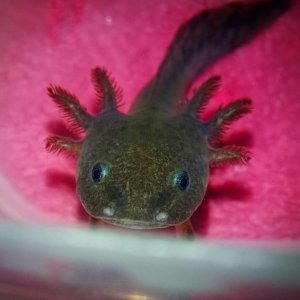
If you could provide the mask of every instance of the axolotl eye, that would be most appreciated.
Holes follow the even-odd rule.
[[[190,179],[188,173],[185,171],[178,170],[180,171],[175,171],[172,176],[172,183],[173,187],[181,191],[184,191],[188,189],[190,183]]]
[[[98,183],[103,182],[108,175],[109,173],[109,169],[107,165],[103,163],[96,163],[93,167],[91,173],[91,177],[94,183]]]

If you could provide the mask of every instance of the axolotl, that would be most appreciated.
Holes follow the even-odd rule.
[[[76,182],[78,195],[84,208],[93,220],[99,220],[120,226],[138,229],[149,229],[175,226],[178,234],[191,235],[193,230],[190,218],[201,203],[207,188],[210,167],[226,163],[246,163],[250,157],[248,149],[236,146],[218,146],[222,134],[229,124],[251,110],[251,100],[247,98],[238,99],[220,109],[207,121],[202,121],[199,115],[220,84],[220,76],[214,76],[203,83],[187,101],[186,92],[193,79],[215,61],[253,38],[263,29],[269,25],[287,9],[290,1],[264,0],[256,2],[231,2],[223,6],[202,11],[182,25],[176,33],[156,74],[140,92],[127,114],[121,113],[118,109],[122,94],[114,79],[104,68],[98,67],[92,70],[92,79],[102,112],[94,116],[90,114],[80,104],[76,96],[59,86],[50,85],[48,89],[49,95],[67,117],[71,126],[83,129],[86,133],[84,138],[79,141],[57,136],[49,136],[46,142],[46,147],[49,151],[70,153],[78,157]]]

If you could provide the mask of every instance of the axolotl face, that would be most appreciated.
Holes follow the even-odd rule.
[[[156,118],[142,113],[131,116],[126,116],[119,113],[108,113],[100,117],[88,131],[82,147],[77,169],[77,192],[85,209],[92,217],[121,226],[135,228],[152,228],[165,227],[181,223],[188,219],[200,204],[206,190],[209,166],[207,155],[206,141],[199,133],[196,124],[183,118]]]

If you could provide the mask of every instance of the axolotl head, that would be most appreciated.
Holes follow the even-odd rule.
[[[212,147],[210,141],[219,137],[230,123],[250,111],[252,102],[248,99],[239,99],[222,108],[206,122],[198,118],[198,114],[219,85],[220,77],[211,77],[198,89],[179,114],[166,113],[170,109],[166,105],[161,107],[155,102],[146,103],[151,86],[146,87],[139,98],[138,105],[131,109],[129,115],[125,115],[117,110],[118,91],[105,70],[96,68],[92,73],[98,97],[103,103],[102,112],[94,116],[87,113],[85,108],[81,106],[76,96],[57,86],[50,86],[48,90],[50,96],[68,118],[70,125],[79,127],[86,131],[85,139],[79,141],[57,136],[49,136],[46,141],[46,148],[53,152],[65,152],[79,156],[77,167],[77,192],[86,211],[94,218],[125,227],[140,228],[156,228],[180,224],[189,219],[204,197],[208,180],[209,166],[229,162],[245,162],[249,160],[249,154],[243,147],[227,146],[220,148]]]
[[[202,138],[193,122],[188,122],[183,118],[159,117],[146,113],[125,116],[119,112],[103,114],[88,130],[81,149],[77,169],[77,192],[85,209],[92,217],[101,219],[107,222],[126,227],[139,228],[152,228],[165,227],[183,222],[188,219],[200,204],[206,190],[208,175],[208,162],[206,140]]]

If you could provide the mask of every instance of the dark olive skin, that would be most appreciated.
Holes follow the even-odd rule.
[[[97,116],[90,115],[80,104],[76,96],[57,86],[50,86],[48,91],[51,98],[67,116],[72,126],[78,127],[87,133],[81,142],[55,136],[48,137],[46,146],[49,151],[64,151],[79,157],[77,167],[77,193],[87,213],[93,218],[121,226],[133,228],[157,228],[175,225],[184,234],[193,232],[189,219],[202,201],[206,191],[210,167],[226,163],[244,163],[250,158],[246,148],[234,146],[219,146],[220,137],[228,125],[251,110],[251,101],[246,98],[238,99],[220,109],[207,121],[202,121],[199,115],[220,84],[220,78],[216,76],[209,79],[198,89],[190,99],[186,100],[186,90],[194,78],[207,67],[223,56],[252,39],[284,12],[288,8],[290,1],[282,0],[262,0],[250,2],[232,2],[220,7],[201,12],[182,25],[178,30],[156,74],[141,91],[135,100],[128,114],[123,114],[117,109],[121,94],[113,78],[102,68],[97,67],[92,72],[92,79],[102,110]]]
[[[144,112],[139,113],[134,116],[127,116],[115,112],[107,114],[106,118],[100,119],[88,130],[86,138],[82,146],[81,155],[78,164],[77,191],[85,208],[93,217],[102,219],[106,221],[128,227],[163,227],[181,223],[190,217],[194,211],[199,205],[204,195],[207,185],[209,166],[207,146],[207,141],[196,122],[185,117],[177,118],[172,117],[166,118],[153,117]],[[98,162],[105,163],[109,169],[109,175],[101,182],[94,182],[91,176],[92,168]],[[179,170],[185,170],[189,177],[189,185],[184,191],[173,185],[172,176]],[[114,211],[114,215],[110,217],[105,215],[106,207]],[[161,213],[167,214],[167,218],[156,218]],[[97,151],[90,151],[90,149],[97,149]],[[102,139],[98,138],[100,133]]]

